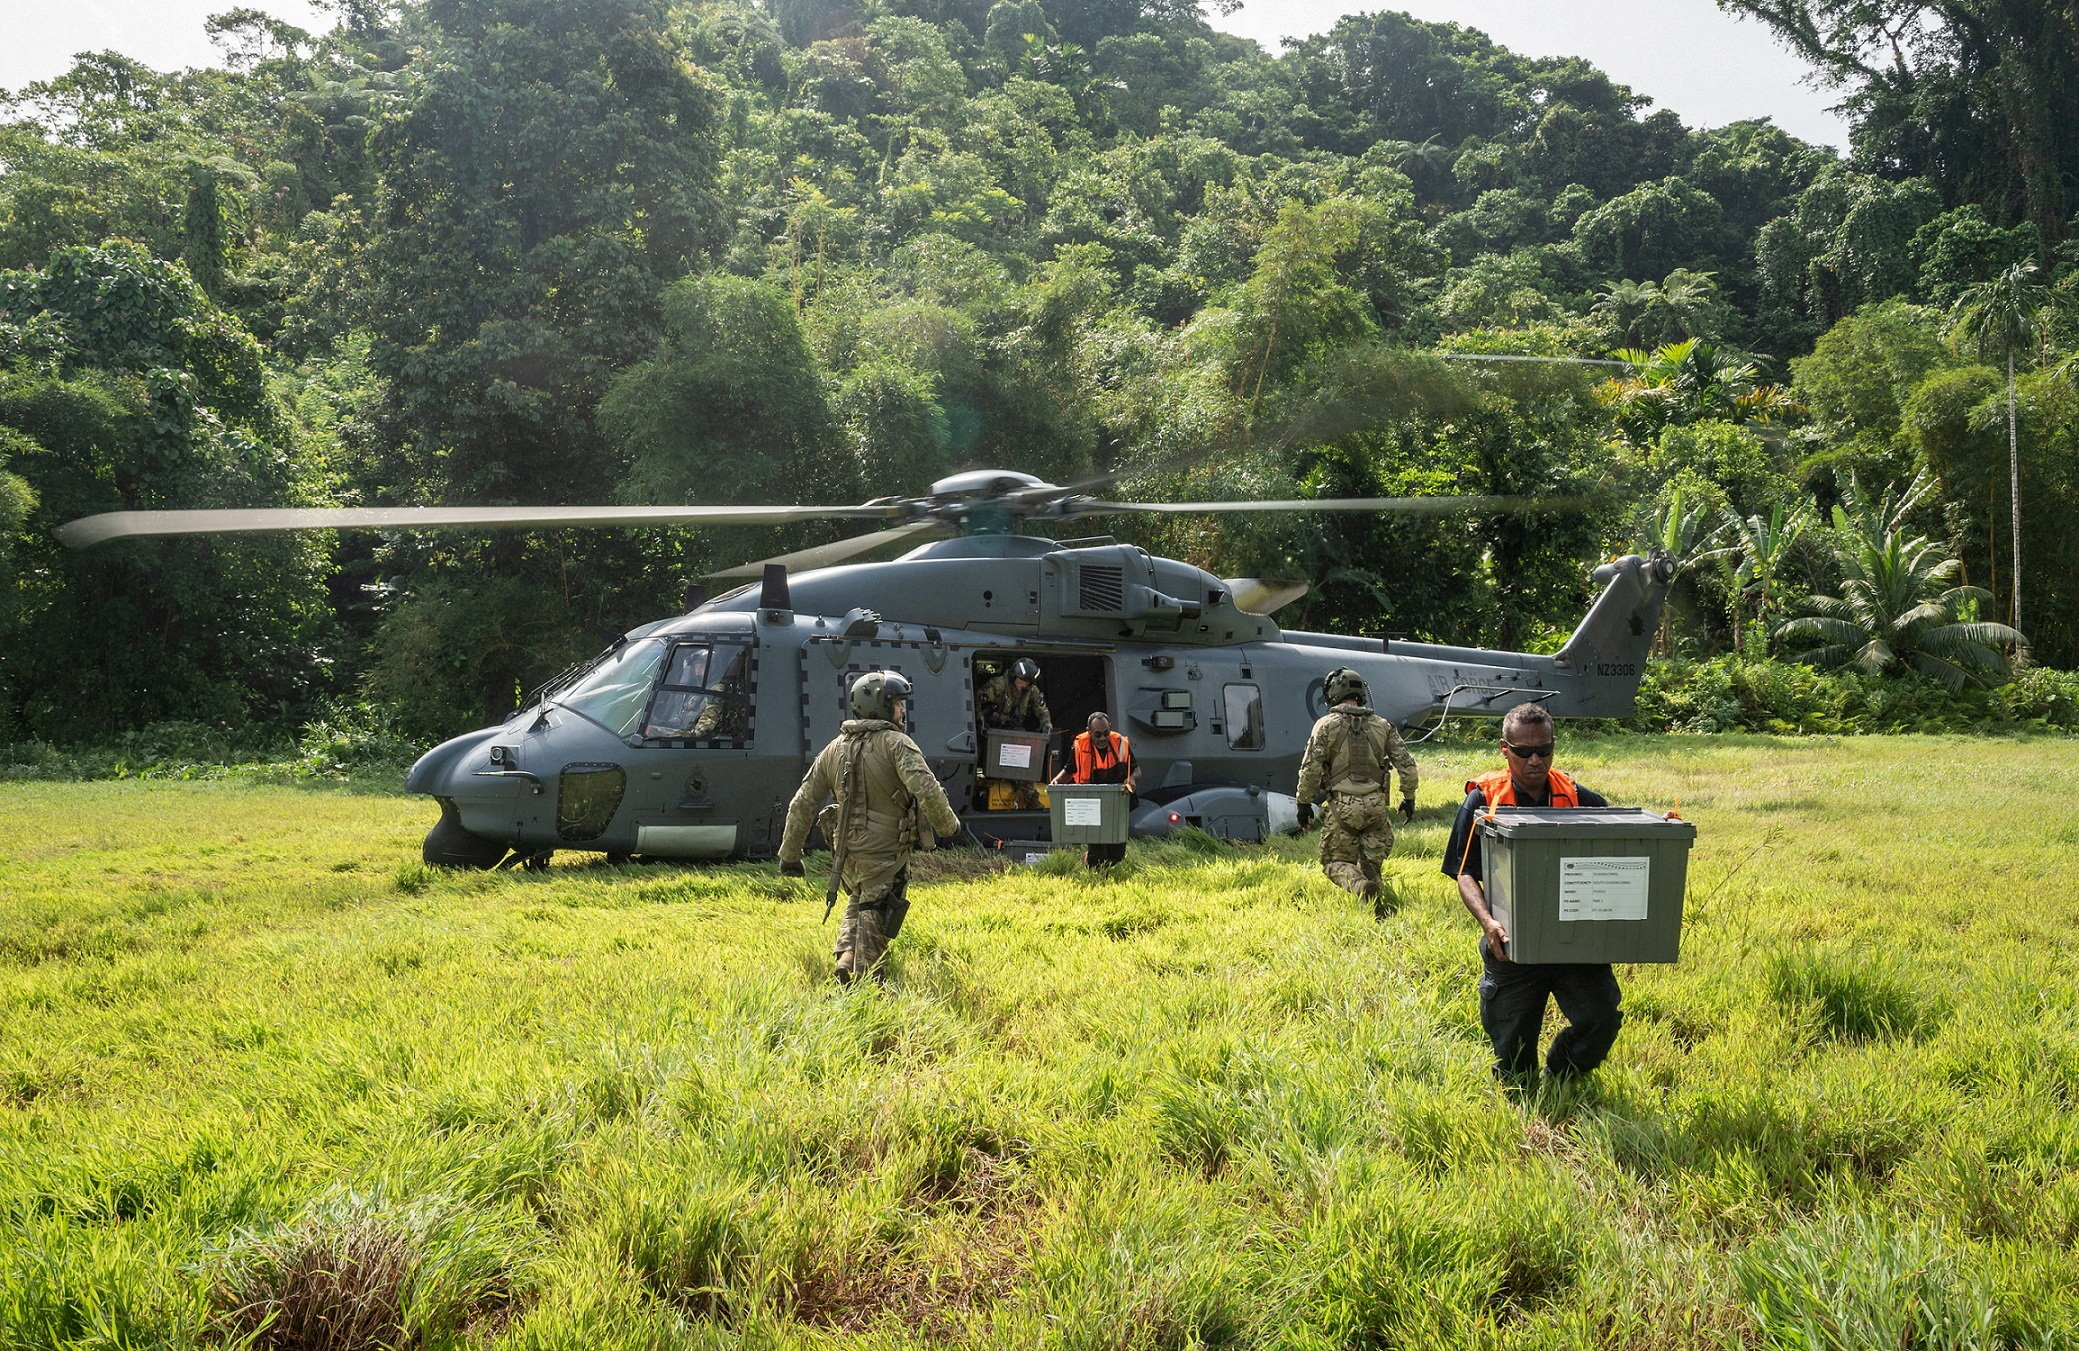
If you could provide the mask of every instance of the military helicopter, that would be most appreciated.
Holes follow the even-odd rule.
[[[1136,835],[1194,826],[1225,838],[1258,839],[1296,824],[1292,792],[1308,730],[1324,710],[1323,676],[1340,665],[1362,673],[1378,713],[1401,724],[1458,713],[1494,715],[1529,699],[1564,717],[1628,716],[1676,564],[1665,555],[1621,557],[1593,571],[1602,591],[1559,652],[1540,655],[1280,629],[1270,615],[1306,592],[1305,584],[1222,578],[1106,536],[1055,540],[1018,532],[1023,524],[1122,514],[1318,510],[1431,513],[1521,508],[1503,499],[1465,498],[1146,503],[1110,501],[1017,472],[978,469],[936,482],[927,494],[844,506],[400,508],[121,512],[81,519],[58,531],[75,548],[129,536],[325,528],[399,529],[684,524],[775,524],[833,518],[881,520],[883,529],[718,575],[758,579],[713,598],[690,594],[685,613],[631,630],[597,657],[542,686],[507,722],[452,738],[422,756],[404,789],[435,798],[442,813],[423,843],[426,862],[450,867],[543,866],[557,849],[679,860],[761,859],[776,853],[788,803],[812,754],[840,730],[851,683],[866,671],[899,671],[914,683],[909,727],[979,845],[1046,839],[1046,813],[991,809],[984,786],[993,774],[1043,778],[1051,746],[1026,746],[1021,765],[977,720],[977,691],[990,675],[1025,657],[1038,663],[1060,741],[1100,709],[1132,740],[1143,777]],[[890,562],[847,561],[913,539],[926,540]]]

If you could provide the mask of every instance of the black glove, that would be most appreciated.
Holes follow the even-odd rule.
[[[1403,823],[1411,823],[1415,808],[1415,801],[1413,797],[1403,798],[1400,804],[1399,809]]]
[[[1303,800],[1298,803],[1298,819],[1299,829],[1303,832],[1311,828],[1315,817],[1315,809],[1313,804]]]
[[[806,875],[803,863],[798,860],[794,861],[781,861],[779,865],[779,872],[781,876],[790,877],[802,877]]]

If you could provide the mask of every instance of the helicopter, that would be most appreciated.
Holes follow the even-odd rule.
[[[1497,716],[1516,703],[1535,700],[1560,717],[1628,717],[1676,565],[1666,554],[1621,556],[1593,570],[1601,591],[1559,651],[1543,655],[1281,629],[1271,615],[1306,592],[1306,584],[1220,577],[1107,536],[1055,539],[1020,532],[1025,524],[1121,514],[1309,510],[1427,513],[1522,509],[1514,500],[1469,497],[1176,503],[1114,502],[1015,471],[981,469],[938,480],[926,494],[843,506],[364,508],[116,512],[70,522],[57,533],[74,548],[131,536],[327,528],[467,528],[580,525],[777,524],[829,518],[881,520],[883,529],[713,575],[756,580],[711,598],[694,588],[683,613],[630,630],[597,656],[543,685],[507,721],[444,741],[413,764],[403,789],[434,798],[441,812],[422,845],[426,863],[453,868],[543,867],[558,849],[665,860],[757,860],[776,854],[790,800],[814,752],[840,732],[852,682],[868,671],[898,671],[914,685],[907,725],[977,845],[1003,847],[1047,840],[1047,812],[1001,806],[987,791],[991,778],[1044,779],[1058,742],[1100,709],[1132,740],[1144,780],[1132,832],[1152,836],[1191,826],[1226,839],[1259,840],[1298,825],[1293,791],[1307,734],[1325,709],[1324,676],[1349,666],[1366,680],[1375,712],[1400,725],[1458,714]],[[1049,739],[995,733],[978,719],[977,690],[1020,658],[1035,662],[1059,732]],[[921,539],[893,561],[851,560]]]

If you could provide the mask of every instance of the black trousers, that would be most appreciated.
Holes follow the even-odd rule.
[[[1483,969],[1479,988],[1481,1021],[1496,1055],[1495,1074],[1506,1079],[1535,1077],[1538,1063],[1538,1040],[1548,997],[1556,1000],[1569,1025],[1554,1036],[1546,1058],[1546,1072],[1559,1079],[1584,1074],[1600,1065],[1614,1045],[1622,1022],[1620,988],[1610,964],[1522,964],[1495,960],[1483,941],[1480,947]]]

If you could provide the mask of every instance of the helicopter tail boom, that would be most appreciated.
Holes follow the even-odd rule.
[[[1299,647],[1353,655],[1337,658],[1358,669],[1371,684],[1374,708],[1404,724],[1428,716],[1459,714],[1497,717],[1519,702],[1537,701],[1558,717],[1629,717],[1674,568],[1673,560],[1658,552],[1650,559],[1632,555],[1605,564],[1592,575],[1604,587],[1564,647],[1551,655],[1285,631],[1284,640]]]

